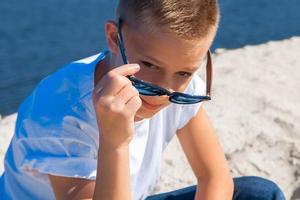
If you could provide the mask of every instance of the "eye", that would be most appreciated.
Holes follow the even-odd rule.
[[[178,76],[179,74],[180,76],[188,78],[189,77],[193,74],[189,72],[178,72]]]
[[[140,62],[144,65],[142,66],[144,66],[151,69],[157,69],[157,67],[150,63],[145,61]]]

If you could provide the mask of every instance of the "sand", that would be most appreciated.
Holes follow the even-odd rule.
[[[230,165],[233,176],[250,175],[255,175],[269,178],[279,184],[288,199],[300,199],[300,73],[300,37],[294,37],[286,40],[254,46],[247,46],[234,50],[226,50],[218,49],[214,57],[215,64],[214,69],[213,100],[204,105],[215,129]],[[165,153],[162,168],[161,182],[157,188],[156,192],[167,191],[196,183],[192,173],[183,154],[180,150],[178,142],[175,138],[171,143]]]
[[[0,114],[0,173],[1,175],[4,169],[3,162],[5,153],[7,149],[12,136],[14,131],[14,127],[17,115],[16,113],[2,118]]]
[[[214,72],[212,100],[204,105],[214,126],[231,168],[233,176],[250,175],[256,175],[271,179],[279,185],[286,195],[287,199],[300,199],[300,71],[300,37],[293,37],[289,39],[252,46],[247,46],[233,50],[217,49],[214,55]],[[196,184],[196,180],[176,138],[173,139],[164,154],[160,181],[155,189],[155,193],[171,190]],[[0,122],[0,174],[3,170],[3,156],[13,132],[16,113],[3,118]]]

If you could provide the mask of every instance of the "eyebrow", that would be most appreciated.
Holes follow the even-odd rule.
[[[201,67],[198,66],[196,67],[184,67],[183,70],[192,71],[196,71]]]
[[[164,64],[160,61],[153,57],[147,55],[143,55],[150,60],[154,61],[156,66],[156,64],[159,66],[163,66]],[[199,69],[199,67],[201,64],[203,60],[200,62],[201,63],[196,66],[198,67],[186,67],[182,68],[183,69],[179,71],[182,71],[184,70],[189,71],[195,71]]]
[[[150,60],[154,61],[155,63],[161,66],[162,65],[164,65],[162,62],[153,57],[147,55],[143,55]]]

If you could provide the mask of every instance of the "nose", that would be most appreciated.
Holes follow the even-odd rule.
[[[174,92],[174,87],[175,85],[173,80],[169,77],[161,75],[162,76],[157,76],[152,79],[151,82],[153,84],[166,89],[170,91],[170,92]]]

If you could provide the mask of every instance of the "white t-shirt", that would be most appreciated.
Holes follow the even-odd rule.
[[[47,174],[68,177],[75,177],[94,180],[96,178],[98,143],[99,134],[92,102],[92,95],[94,80],[94,70],[96,63],[104,58],[108,51],[68,64],[53,74],[43,79],[20,106],[14,135],[5,157],[5,171],[0,180],[0,200],[9,199],[24,200],[43,199],[47,200],[55,199]],[[130,145],[130,171],[132,196],[134,200],[145,199],[153,189],[159,177],[162,152],[175,134],[177,129],[182,128],[198,111],[201,103],[186,105],[171,104],[157,113],[152,118],[143,120],[135,123],[135,133]],[[192,94],[205,94],[205,84],[198,76],[194,75],[185,92]]]

